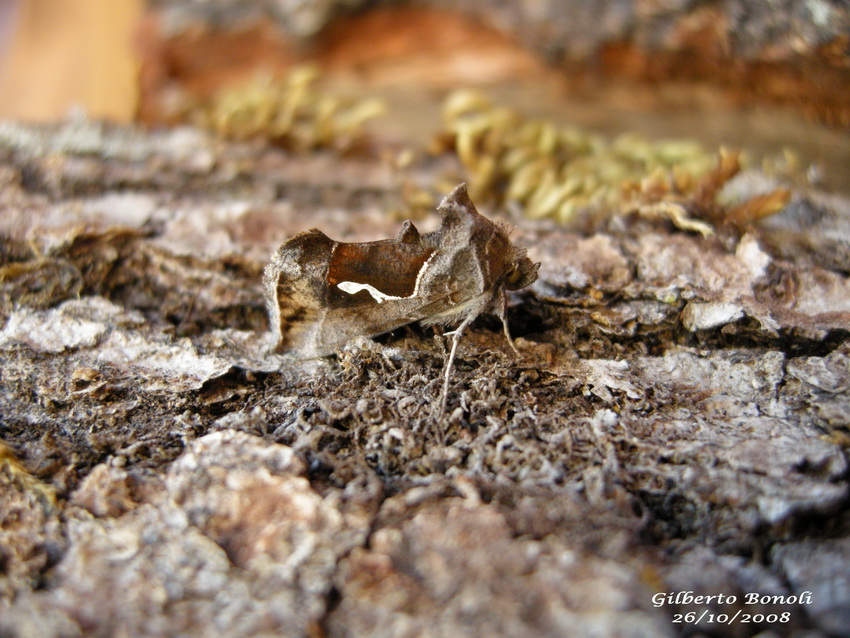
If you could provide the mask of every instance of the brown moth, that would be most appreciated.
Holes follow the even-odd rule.
[[[531,262],[524,249],[511,244],[508,227],[480,215],[467,195],[466,185],[460,184],[437,207],[443,222],[437,231],[421,235],[410,221],[404,222],[397,238],[361,243],[345,243],[332,240],[315,228],[287,240],[274,254],[265,271],[264,282],[273,338],[276,351],[290,351],[303,358],[329,355],[355,337],[373,337],[419,320],[424,325],[456,325],[450,357],[446,366],[442,408],[445,404],[449,374],[460,338],[465,328],[480,314],[493,311],[501,320],[510,346],[517,351],[510,336],[506,317],[507,303],[506,290],[518,290],[535,282],[540,264]]]

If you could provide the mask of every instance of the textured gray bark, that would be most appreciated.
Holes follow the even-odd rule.
[[[519,219],[512,239],[543,264],[537,284],[513,298],[509,319],[523,358],[514,358],[496,320],[480,319],[462,342],[445,417],[432,418],[446,352],[442,338],[417,327],[349,346],[334,359],[300,362],[266,352],[267,326],[259,276],[270,254],[287,236],[316,225],[339,239],[363,240],[394,236],[400,222],[386,214],[399,201],[381,162],[319,154],[297,157],[258,146],[218,143],[191,129],[149,134],[79,122],[43,130],[6,124],[0,130],[3,329],[0,335],[0,554],[0,634],[14,636],[305,635],[686,636],[695,622],[673,623],[674,613],[775,614],[777,620],[723,625],[704,619],[697,629],[707,635],[850,635],[847,451],[850,416],[850,282],[846,257],[850,239],[850,205],[843,199],[798,190],[785,212],[744,236],[703,239],[659,222],[621,220],[587,235]],[[653,594],[683,592],[737,597],[736,603],[652,605]],[[794,596],[813,591],[811,604],[745,602],[744,594]],[[734,187],[758,183],[750,173]]]

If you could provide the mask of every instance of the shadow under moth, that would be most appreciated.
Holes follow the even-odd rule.
[[[540,264],[528,259],[525,249],[512,245],[507,225],[492,222],[477,212],[467,193],[465,184],[460,184],[436,208],[443,219],[439,230],[421,235],[410,221],[405,221],[397,237],[373,242],[347,243],[332,240],[317,229],[308,230],[285,242],[273,255],[263,274],[275,351],[290,351],[303,359],[329,355],[356,337],[373,337],[419,320],[424,325],[459,326],[452,332],[453,344],[446,364],[440,413],[445,410],[450,372],[462,332],[480,313],[493,312],[501,319],[510,347],[516,352],[506,321],[507,301],[506,290],[518,290],[535,282]]]

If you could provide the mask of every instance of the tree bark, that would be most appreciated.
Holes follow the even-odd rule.
[[[847,263],[849,201],[799,189],[783,212],[744,234],[718,239],[686,233],[663,221],[627,220],[584,234],[517,219],[512,241],[542,263],[538,282],[512,298],[508,319],[522,357],[513,355],[495,318],[478,319],[460,344],[445,415],[434,419],[447,340],[417,326],[349,345],[334,358],[303,362],[270,353],[260,274],[274,248],[297,232],[318,226],[336,239],[369,240],[395,236],[401,223],[388,214],[401,200],[378,160],[316,153],[296,157],[265,146],[217,142],[192,128],[150,133],[80,121],[54,127],[4,126],[2,132],[0,411],[0,634],[17,636],[302,635],[676,636],[692,632],[743,637],[769,628],[780,635],[850,635],[847,444],[850,439],[850,285]],[[410,170],[425,179],[425,165]]]

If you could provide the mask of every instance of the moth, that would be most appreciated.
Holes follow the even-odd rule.
[[[307,359],[331,354],[355,337],[373,337],[417,321],[424,325],[459,326],[451,333],[453,341],[445,372],[441,410],[445,408],[449,375],[460,339],[467,326],[482,313],[493,312],[502,320],[504,333],[513,351],[518,352],[511,338],[507,321],[507,290],[518,290],[535,282],[540,264],[531,262],[524,249],[511,244],[507,225],[492,222],[480,214],[470,200],[465,184],[458,185],[436,208],[443,219],[439,230],[421,235],[412,223],[406,220],[396,238],[360,243],[346,243],[333,240],[317,229],[308,230],[285,242],[273,255],[264,273],[264,285],[275,351],[288,351]]]

